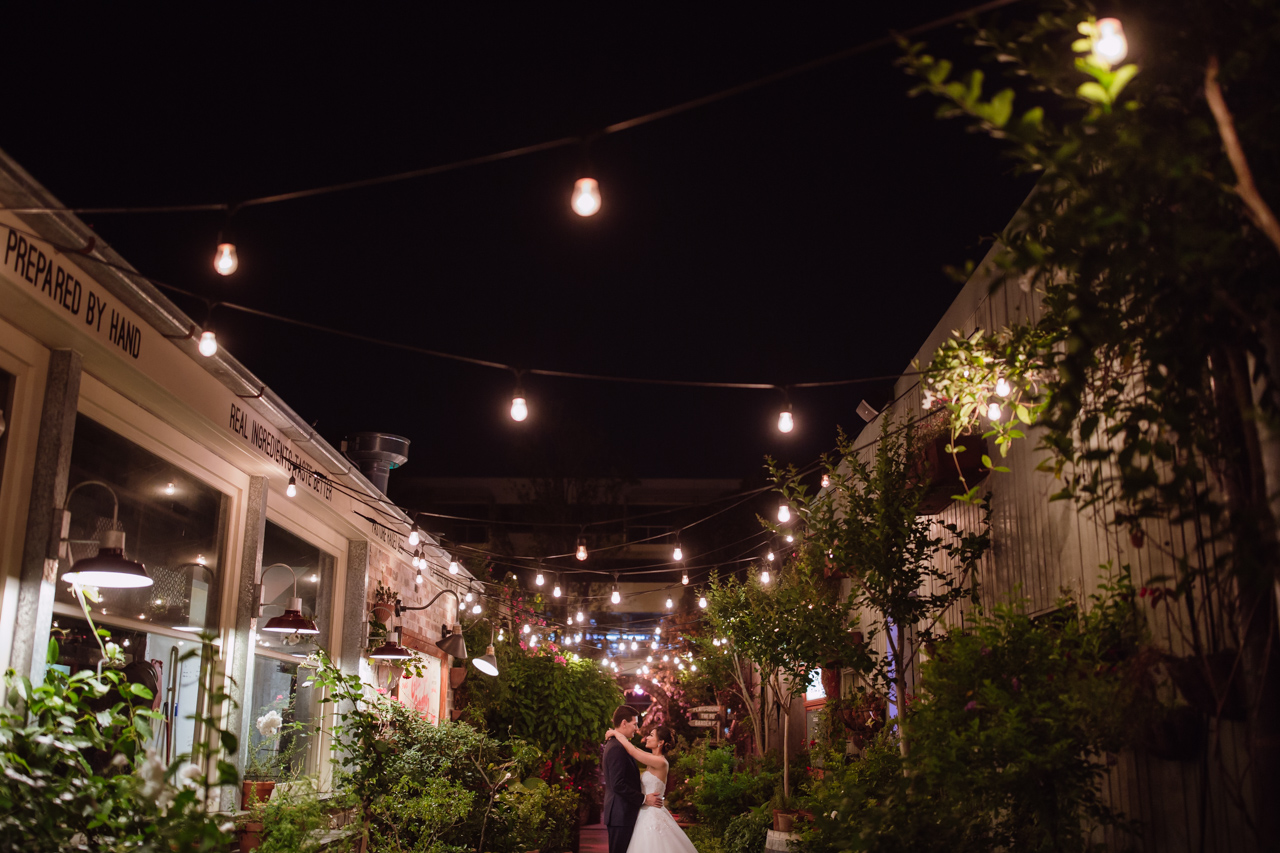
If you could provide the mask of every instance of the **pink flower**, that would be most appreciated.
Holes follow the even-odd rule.
[[[519,646],[522,650],[527,650],[527,645],[524,641],[520,641]]]
[[[276,697],[276,701],[283,700],[283,694],[279,694]]]
[[[386,691],[385,688],[383,688],[379,687],[378,689],[377,687],[377,693],[381,695],[385,695]]]
[[[968,712],[973,712],[978,710],[978,703],[974,700],[970,700],[965,706],[964,710]]]
[[[566,659],[563,656],[557,655],[555,657],[555,662],[562,665],[566,665],[567,663]]]

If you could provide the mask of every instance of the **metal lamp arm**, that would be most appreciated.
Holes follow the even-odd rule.
[[[288,569],[293,577],[293,592],[291,598],[297,599],[297,574],[293,567],[287,564],[281,563],[274,563],[262,569],[257,585],[258,591],[258,605],[260,613],[262,607],[266,606],[265,595],[265,585],[263,581],[270,570],[276,568],[283,568]]]
[[[461,611],[461,605],[462,601],[461,597],[455,590],[449,589],[444,589],[433,597],[430,601],[423,605],[417,606],[404,606],[398,597],[395,603],[395,615],[398,616],[405,612],[425,610],[430,607],[443,595],[449,594],[454,596],[458,611]]]

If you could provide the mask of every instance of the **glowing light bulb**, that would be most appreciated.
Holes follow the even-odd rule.
[[[408,538],[408,544],[411,546],[417,546],[420,541],[420,535],[418,526],[415,523],[410,532]]]
[[[682,585],[689,585],[689,578],[686,570],[682,575],[681,581]]]
[[[656,650],[657,650],[659,644],[655,641],[653,641],[650,645],[651,649]]]
[[[295,497],[297,493],[296,480],[295,476],[290,476],[286,489],[286,495],[291,498]]]
[[[579,216],[586,217],[592,216],[599,211],[602,202],[598,182],[592,178],[580,178],[575,183],[571,203],[572,208]]]
[[[766,555],[766,559],[771,562],[775,559],[775,555],[772,551],[768,551]]]
[[[669,662],[669,657],[668,655],[664,655],[663,658],[663,662]]]
[[[762,584],[768,584],[771,580],[770,572],[766,569],[761,571],[760,580]]]
[[[653,659],[651,655],[646,657],[646,661],[649,663],[652,663]]]
[[[588,552],[585,537],[579,537],[577,544],[575,555],[576,559],[580,561],[585,561],[588,557]]]
[[[576,617],[578,623],[582,623],[584,620],[584,616],[582,612],[578,610]]]
[[[482,612],[482,605],[478,602],[474,604],[472,610],[473,614],[478,614]]]
[[[821,487],[825,489],[830,487],[831,483],[829,474],[823,473],[821,480]]]
[[[699,607],[704,610],[707,606],[707,600],[705,596],[701,596],[699,600]]]
[[[683,671],[685,667],[684,666],[683,662],[682,662],[678,664],[678,670]]]
[[[633,693],[636,695],[644,695],[644,692],[640,684],[636,684],[633,689]]]
[[[449,570],[450,574],[457,575],[460,571],[460,565],[456,559],[451,559],[449,566]]]
[[[1008,397],[1013,389],[1008,381],[1008,380],[1002,377],[1003,378],[998,379],[995,386],[995,393],[1002,397]]]
[[[510,415],[513,420],[518,422],[522,422],[528,418],[528,409],[527,402],[523,395],[518,392],[512,399],[510,411]]]
[[[633,651],[638,649],[638,642],[636,641],[632,641],[631,644],[631,648]]]
[[[465,603],[469,603],[473,600],[474,596],[471,592],[467,592],[463,599]]]
[[[697,672],[697,668],[696,664],[691,664],[689,669],[693,672]]]
[[[543,572],[539,571],[536,576],[535,581],[536,585],[541,586],[544,584],[544,577]]]
[[[611,602],[616,605],[620,603],[620,594],[615,584],[612,591],[611,598]]]
[[[175,494],[176,488],[174,483],[170,482],[167,485],[164,490],[165,494],[171,496]]]
[[[794,537],[792,534],[788,534],[785,538],[786,543],[793,543],[794,541]]]
[[[217,273],[223,276],[229,276],[238,270],[238,259],[235,246],[231,243],[224,242],[218,244],[215,254],[214,263],[214,268]]]
[[[665,603],[666,609],[673,609],[673,602],[671,598],[667,598]]]
[[[791,519],[791,511],[789,505],[785,504],[780,504],[777,513],[777,518],[780,523],[788,523]]]
[[[660,636],[662,632],[661,626],[655,626],[654,631],[655,635]]]
[[[720,646],[720,642],[718,638],[714,638],[716,639],[713,639],[713,646],[717,646],[716,647]]]
[[[215,333],[211,330],[204,330],[199,338],[198,350],[203,357],[211,357],[219,350]]]
[[[1097,22],[1098,36],[1093,45],[1093,56],[1110,67],[1120,63],[1127,55],[1127,41],[1121,22],[1115,18],[1103,18]]]
[[[993,402],[988,406],[987,414],[990,420],[997,421],[1002,417],[1002,410],[999,404]]]
[[[423,583],[424,578],[420,572],[415,576],[415,584],[419,584]]]
[[[609,659],[605,658],[601,660],[601,666],[604,667],[609,665]]]
[[[683,560],[683,552],[681,547],[678,544],[673,551],[673,561],[679,561]]]
[[[523,625],[522,632],[525,634],[529,634],[531,631],[531,626],[527,623]]]
[[[781,433],[790,433],[794,428],[794,420],[792,411],[788,409],[779,413],[777,428]]]
[[[557,598],[561,596],[561,588],[557,580],[554,586],[553,593],[553,597]]]

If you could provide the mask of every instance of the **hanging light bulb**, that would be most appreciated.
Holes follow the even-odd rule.
[[[412,527],[408,537],[408,544],[411,546],[417,546],[421,539],[418,525],[415,523]]]
[[[1094,57],[1103,63],[1109,68],[1121,62],[1127,55],[1127,41],[1121,22],[1115,18],[1103,18],[1097,22],[1098,36],[1094,42],[1092,52]]]
[[[229,276],[238,270],[238,258],[234,244],[227,242],[220,242],[217,247],[214,260],[214,268],[217,273],[223,276]]]
[[[661,626],[655,626],[654,630],[654,634],[658,636],[660,636],[662,632]]]
[[[704,594],[699,600],[699,607],[704,610],[707,606],[707,600]]]
[[[830,487],[831,483],[829,474],[823,473],[821,480],[821,487],[825,489]]]
[[[792,410],[789,408],[779,413],[777,428],[781,433],[790,433],[794,428],[794,419]]]
[[[689,577],[686,570],[682,575],[681,584],[687,586],[689,583]]]
[[[543,573],[540,569],[537,573],[535,580],[536,585],[541,586],[544,584],[544,577]]]
[[[791,510],[788,504],[783,503],[778,506],[777,516],[779,523],[788,523],[791,519]]]
[[[635,651],[636,650],[638,649],[638,642],[633,640],[631,643],[631,650]]]
[[[762,569],[760,576],[760,580],[762,584],[766,584],[770,583],[771,579],[770,572],[766,569]]]
[[[673,609],[673,600],[667,597],[665,605],[668,610]]]
[[[523,393],[520,389],[517,389],[511,401],[510,416],[514,421],[521,422],[525,421],[528,416],[528,405]]]
[[[651,649],[656,650],[657,650],[658,646],[659,645],[657,641],[653,641],[650,645]]]
[[[775,555],[772,551],[768,551],[766,555],[766,559],[771,562],[775,559]]]
[[[450,560],[449,569],[450,574],[456,575],[460,573],[460,567],[459,563],[456,558]]]
[[[585,561],[588,557],[588,552],[585,537],[581,536],[578,538],[575,556],[578,561]]]
[[[611,595],[611,600],[612,604],[619,604],[621,599],[620,594],[617,583],[615,579]]]
[[[167,484],[164,490],[166,495],[171,496],[175,494],[176,488],[174,483],[171,482]]]
[[[998,403],[993,402],[988,406],[987,414],[990,420],[997,421],[1002,417],[1002,409]]]
[[[211,357],[216,354],[218,347],[216,336],[212,330],[206,329],[201,334],[198,345],[198,349],[201,355],[205,357]]]
[[[791,534],[787,534],[784,540],[788,543],[793,543],[794,541],[794,536]]]
[[[553,597],[558,598],[560,597],[562,591],[557,578],[553,590]]]
[[[584,616],[582,612],[578,610],[576,617],[578,623],[582,623],[584,620]]]
[[[592,216],[599,211],[602,201],[598,183],[594,178],[578,178],[575,183],[571,203],[572,208],[579,216],[586,217]]]
[[[681,546],[677,543],[673,551],[673,561],[683,561],[683,552]]]
[[[531,626],[526,622],[523,626],[522,630],[524,634],[529,634],[531,631]]]
[[[697,668],[696,664],[691,664],[689,669],[693,672],[697,672]]]
[[[669,655],[664,655],[662,659],[664,663],[665,662],[669,662]]]
[[[296,480],[295,476],[290,476],[286,489],[286,495],[291,498],[295,497],[297,493]]]
[[[653,659],[652,655],[646,657],[646,661],[649,663],[653,663]]]
[[[996,381],[995,392],[998,396],[1004,397],[1008,397],[1013,389],[1007,379],[1002,377]]]
[[[480,614],[482,611],[482,606],[478,601],[473,605],[472,612],[474,614]]]

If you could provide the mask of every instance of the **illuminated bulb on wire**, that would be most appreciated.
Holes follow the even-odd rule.
[[[785,537],[785,541],[788,543],[793,543],[794,541],[794,536],[790,534],[789,534]]]
[[[286,495],[291,498],[295,497],[297,493],[296,480],[294,476],[290,476],[286,489]]]
[[[650,645],[651,649],[656,651],[659,645],[657,641],[653,641]]]
[[[673,607],[673,602],[671,598],[668,598],[665,603],[666,609],[671,610]]]
[[[823,473],[821,480],[821,487],[825,489],[830,487],[831,483],[829,474]]]
[[[472,610],[473,614],[480,614],[482,611],[482,605],[478,602],[474,604]]]
[[[522,632],[525,634],[529,634],[531,631],[531,626],[527,623],[523,625]]]
[[[777,518],[780,523],[788,523],[791,519],[791,511],[789,505],[784,503],[779,505],[777,513]]]
[[[419,572],[415,578],[415,584],[419,584],[423,583],[423,575]]]
[[[585,561],[588,557],[588,552],[585,537],[579,537],[578,540],[575,555],[576,559],[580,561]]]
[[[679,561],[683,560],[683,553],[682,549],[678,543],[674,548],[672,557],[673,561]]]
[[[1097,22],[1098,36],[1093,45],[1093,56],[1110,67],[1120,63],[1127,56],[1127,41],[1121,22],[1115,18],[1103,18]]]
[[[211,330],[206,329],[201,335],[199,340],[198,349],[201,355],[205,357],[211,357],[219,350],[215,333]]]
[[[780,432],[785,433],[790,433],[794,428],[794,420],[792,411],[788,409],[780,412],[779,414],[777,427]]]
[[[654,634],[658,636],[660,636],[662,632],[661,626],[655,626],[654,630]]]
[[[167,485],[164,490],[165,494],[171,496],[175,494],[176,489],[174,483],[170,482]]]
[[[771,562],[775,559],[775,555],[772,551],[768,551],[766,555],[766,559]]]
[[[696,664],[691,664],[689,669],[693,672],[697,672],[697,668]]]
[[[632,641],[631,644],[631,649],[634,651],[638,649],[638,642],[636,641]]]
[[[682,585],[689,585],[689,578],[686,570],[682,575],[682,580],[681,578]]]
[[[653,658],[651,655],[646,657],[646,661],[649,663],[653,663]]]
[[[469,603],[473,600],[474,596],[471,592],[467,592],[464,597],[464,602]]]
[[[535,580],[536,585],[541,586],[544,584],[544,576],[542,572],[538,570]]]
[[[990,420],[997,421],[1002,417],[1002,410],[999,404],[993,402],[988,406],[987,414]]]
[[[669,658],[670,659],[668,655],[664,655],[663,658],[663,662],[669,662]]]
[[[521,422],[525,421],[528,416],[528,407],[527,402],[522,392],[517,391],[511,400],[510,416],[514,421]]]
[[[557,598],[561,596],[562,591],[560,586],[558,580],[557,580],[554,586],[552,596]]]
[[[456,559],[451,559],[449,569],[450,574],[457,575],[460,571],[460,565]]]
[[[770,583],[771,579],[770,572],[766,569],[761,571],[760,578],[761,584],[766,584]]]
[[[576,615],[576,619],[578,623],[582,623],[584,620],[584,616],[582,612],[578,611]]]
[[[218,243],[215,255],[214,262],[215,271],[222,276],[229,276],[238,270],[238,258],[234,244],[226,242]]]
[[[420,541],[420,535],[418,525],[414,524],[408,536],[408,544],[411,546],[417,546]]]
[[[1010,383],[1003,377],[997,380],[995,388],[995,393],[999,396],[1004,397],[1008,397],[1012,390]]]
[[[718,638],[714,638],[716,639],[713,639],[713,646],[719,647],[720,646],[720,642]]]
[[[707,600],[705,596],[701,596],[699,600],[699,607],[704,610],[707,606]]]
[[[571,203],[572,208],[579,216],[588,217],[598,212],[601,206],[601,197],[598,182],[592,178],[580,178],[575,183]]]
[[[620,593],[618,589],[615,583],[611,595],[611,602],[616,605],[620,603]]]

